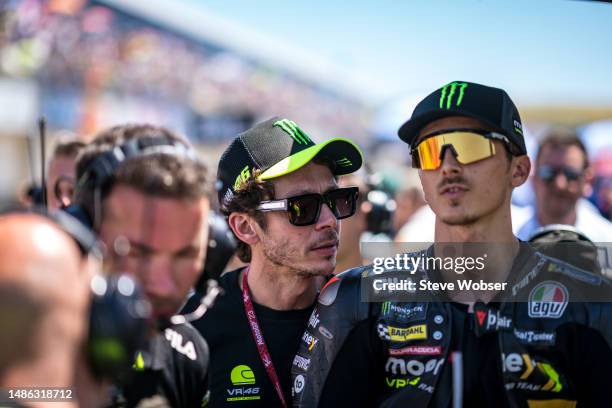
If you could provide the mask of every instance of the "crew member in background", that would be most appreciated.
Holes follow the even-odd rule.
[[[339,273],[344,271],[367,263],[362,257],[360,245],[362,235],[366,231],[368,226],[367,219],[368,203],[364,202],[369,189],[360,171],[349,175],[340,177],[338,182],[339,186],[344,187],[357,186],[359,189],[359,196],[355,215],[343,221],[340,233],[340,238],[336,260],[336,267],[334,273]]]
[[[204,340],[188,322],[173,324],[171,319],[180,309],[202,270],[207,244],[209,201],[206,168],[197,158],[194,151],[187,141],[164,128],[147,125],[122,125],[103,131],[84,149],[77,163],[77,189],[75,193],[75,206],[68,209],[90,223],[106,247],[104,268],[110,273],[125,272],[131,274],[141,283],[159,326],[151,335],[150,347],[134,356],[134,382],[120,389],[116,398],[117,403],[132,406],[148,403],[176,407],[200,407],[206,396],[208,349]]]
[[[82,400],[77,400],[77,382],[79,362],[87,337],[89,301],[89,283],[92,276],[92,268],[99,266],[82,256],[75,240],[48,218],[35,213],[7,213],[0,216],[0,320],[2,324],[2,333],[0,337],[0,406],[49,407],[49,401],[37,401],[33,394],[28,398],[28,390],[40,392],[43,388],[63,389],[63,395],[59,393],[55,397],[54,407],[98,406],[93,394],[81,394]],[[17,402],[23,394],[15,392],[24,391],[26,401]]]
[[[46,178],[46,189],[47,205],[49,209],[65,208],[71,203],[74,191],[76,167],[75,165],[77,157],[80,152],[85,146],[84,142],[77,140],[70,140],[68,141],[60,141],[55,147],[52,155],[49,161]]]
[[[540,142],[535,162],[535,170],[533,178],[533,185],[535,196],[535,207],[533,215],[518,230],[517,236],[523,240],[527,240],[539,227],[554,224],[562,224],[574,226],[594,242],[612,242],[612,223],[603,217],[599,213],[584,197],[590,193],[590,185],[593,173],[589,163],[587,151],[584,145],[573,130],[558,128],[553,130]]]

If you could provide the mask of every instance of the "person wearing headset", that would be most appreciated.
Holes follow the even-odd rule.
[[[127,272],[141,284],[145,296],[151,304],[153,317],[158,321],[157,329],[151,331],[149,346],[135,354],[133,362],[133,379],[131,384],[119,388],[114,398],[116,405],[135,406],[139,404],[155,404],[176,407],[190,407],[201,406],[205,400],[207,391],[208,348],[203,338],[185,319],[173,320],[198,277],[205,259],[209,205],[206,167],[197,159],[191,146],[187,141],[164,128],[144,124],[117,126],[101,132],[83,151],[77,160],[75,205],[67,210],[90,224],[105,246],[104,267],[107,273]]]
[[[0,339],[0,406],[20,406],[39,407],[48,406],[49,402],[35,399],[33,395],[23,394],[23,389],[41,392],[41,386],[64,390],[62,399],[57,396],[53,406],[61,407],[96,406],[95,394],[82,392],[77,387],[81,353],[86,341],[88,329],[89,282],[98,263],[93,259],[83,257],[75,241],[52,220],[39,214],[14,212],[0,215],[0,320],[3,324]]]

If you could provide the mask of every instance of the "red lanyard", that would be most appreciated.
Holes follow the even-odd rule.
[[[243,301],[246,314],[253,337],[257,346],[260,357],[268,376],[274,387],[281,401],[282,406],[286,408],[287,404],[284,397],[282,388],[275,369],[260,327],[252,302],[250,292],[248,287],[247,278],[249,269],[248,265],[244,272],[242,281],[243,285],[242,291],[243,293]]]

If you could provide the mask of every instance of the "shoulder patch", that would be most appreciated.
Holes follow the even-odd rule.
[[[546,257],[549,261],[547,267],[546,272],[559,273],[568,277],[575,280],[595,286],[601,285],[602,281],[602,277],[593,273],[576,267],[560,260],[554,258],[550,258]]]
[[[321,305],[327,306],[331,305],[335,301],[340,285],[342,279],[335,275],[332,279],[330,279],[322,289],[320,294],[318,298],[318,303],[323,304]]]
[[[332,277],[322,288],[318,297],[318,303],[324,306],[330,306],[335,300],[342,282],[346,284],[350,282],[353,283],[356,281],[360,283],[362,271],[366,268],[362,266],[356,268],[350,269]]]

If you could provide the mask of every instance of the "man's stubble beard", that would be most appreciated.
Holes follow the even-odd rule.
[[[505,199],[505,193],[501,192],[498,198],[492,207],[488,209],[484,209],[484,211],[479,214],[477,213],[466,213],[458,215],[452,216],[440,217],[441,222],[449,226],[467,226],[472,225],[476,223],[483,218],[493,213],[502,207],[504,203]],[[461,205],[458,199],[451,201],[451,206],[454,207]]]
[[[315,269],[309,268],[307,269],[296,264],[295,259],[289,254],[299,254],[301,249],[294,246],[287,242],[278,243],[268,237],[264,236],[262,240],[264,256],[268,259],[268,261],[276,266],[289,269],[291,273],[306,278],[326,275],[332,272],[336,264],[336,258],[334,255],[330,272],[326,268],[321,268]],[[324,240],[338,236],[332,232],[331,236],[325,237]]]

